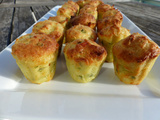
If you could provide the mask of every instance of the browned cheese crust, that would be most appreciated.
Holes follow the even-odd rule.
[[[99,7],[97,6],[104,3],[100,0],[87,0],[87,3],[83,6],[87,5],[91,5],[97,7]]]
[[[118,58],[116,59],[121,59],[127,62],[138,62],[136,63],[142,62],[148,59],[151,59],[157,57],[160,53],[160,49],[158,45],[154,42],[150,40],[145,36],[141,35],[138,33],[133,33],[133,34],[126,38],[120,41],[113,46],[113,54]]]
[[[102,38],[103,40],[108,42],[109,43],[114,43],[120,41],[120,40],[125,38],[129,36],[130,34],[130,30],[127,29],[121,26],[113,25],[109,26],[109,25],[103,29],[99,32],[98,33],[99,38]]]
[[[141,83],[148,74],[150,71],[160,53],[160,49],[158,45],[154,42],[150,40],[145,36],[138,33],[133,33],[133,34],[122,40],[116,43],[115,44],[113,47],[113,53],[114,59],[113,61],[114,65],[114,69],[115,73],[119,79],[123,82],[127,84],[132,84],[137,85]]]
[[[76,2],[80,7],[80,8],[84,7],[86,5],[91,5],[97,7],[98,5],[104,3],[100,0],[79,0]]]
[[[41,21],[37,23],[33,26],[32,32],[38,34],[45,34],[52,38],[57,40],[58,41],[62,39],[60,38],[62,38],[64,34],[64,30],[63,26],[59,23],[55,21],[47,20],[43,21]]]
[[[107,17],[103,19],[99,20],[98,19],[97,26],[97,30],[99,31],[108,26],[112,25],[121,26],[123,19],[121,16],[120,18],[116,16],[109,16],[111,17]]]
[[[107,4],[100,4],[100,6],[99,4],[97,8],[98,14],[98,19],[102,19],[103,12],[104,13],[106,12],[110,9],[115,7],[113,6],[111,6]]]
[[[100,44],[106,49],[108,54],[106,60],[108,62],[113,62],[113,57],[112,48],[115,43],[129,36],[130,34],[129,30],[121,26],[113,25],[114,26],[109,26],[103,29],[99,32],[98,31],[99,43]]]
[[[94,16],[90,14],[86,13],[82,14],[78,16],[77,16],[72,19],[71,20],[70,22],[71,26],[78,25],[80,24],[83,25],[87,26],[93,29],[96,27],[96,20]]]
[[[98,4],[97,11],[100,12],[105,13],[107,11],[112,8],[114,8],[114,6],[111,6],[107,4],[100,4],[99,6]]]
[[[72,10],[75,14],[79,11],[79,6],[76,2],[70,1],[67,2],[62,5],[62,8],[68,8]]]
[[[71,59],[78,63],[80,62],[87,63],[85,64],[89,65],[96,61],[101,61],[105,56],[106,58],[107,53],[106,51],[103,47],[92,41],[84,39],[85,40],[81,39],[77,39],[79,40],[76,40],[70,43],[67,43],[65,48],[64,49],[64,54],[66,54],[67,58],[70,59]]]
[[[91,28],[87,26],[81,25],[76,25],[72,27],[66,31],[66,36],[65,34],[66,42],[71,42],[77,39],[86,39],[94,41],[98,38],[97,37],[96,32]]]
[[[57,16],[51,17],[50,16],[48,20],[55,21],[59,23],[65,28],[69,20],[68,18],[63,15],[59,15]]]
[[[112,8],[108,10],[102,14],[102,19],[107,17],[114,16],[115,16],[120,19],[123,19],[123,17],[121,13],[118,9],[114,8]]]
[[[55,41],[57,40],[52,39],[46,35],[44,34],[35,34],[31,33],[33,34],[28,34],[21,37],[15,40],[17,41],[15,43],[12,47],[12,54],[18,58],[19,60],[23,60],[28,61],[26,60],[40,61],[39,57],[40,59],[42,56],[46,56],[54,53],[57,51],[59,46],[57,42]]]
[[[84,7],[80,9],[79,15],[82,14],[87,13],[93,15],[95,18],[96,20],[98,15],[97,8],[97,7],[90,5],[85,5]]]
[[[76,13],[74,13],[74,10],[73,12],[71,8],[62,7],[58,9],[57,14],[58,15],[63,15],[70,19],[71,17],[76,15]]]

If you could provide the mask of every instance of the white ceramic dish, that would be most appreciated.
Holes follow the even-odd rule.
[[[160,108],[160,79],[159,81],[160,76],[159,72],[160,58],[158,58],[153,68],[145,80],[139,85],[127,85],[119,81],[119,79],[114,75],[113,66],[111,63],[105,63],[102,68],[99,75],[96,79],[89,83],[85,84],[74,82],[68,73],[63,55],[58,59],[56,74],[53,80],[49,82],[44,83],[40,85],[33,84],[27,81],[21,72],[11,54],[11,48],[14,42],[10,45],[0,53],[0,119],[7,120],[44,120],[69,120],[67,119],[78,120],[86,119],[95,120],[160,120],[160,114],[159,116]],[[124,18],[122,26],[123,26],[131,30],[131,33],[136,32],[147,35],[143,32],[132,22],[123,14]],[[56,15],[56,11],[61,6],[56,6],[39,20],[40,21],[45,20],[52,16]],[[22,34],[22,35],[32,32],[32,26]]]

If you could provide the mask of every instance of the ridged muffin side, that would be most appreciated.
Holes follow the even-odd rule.
[[[123,39],[129,36],[130,35],[130,31],[127,29],[121,26],[113,25],[114,26],[109,26],[101,30],[98,34],[99,40],[99,44],[103,46],[106,50],[108,54],[106,60],[108,62],[113,62],[113,57],[112,48],[114,44],[122,39]]]
[[[133,33],[133,34],[122,40],[116,43],[113,47],[113,51],[114,59],[113,64],[114,62],[114,67],[115,73],[121,81],[127,84],[133,84],[137,85],[140,84],[147,75],[151,69],[160,53],[160,49],[158,45],[153,41],[150,40],[145,36],[138,33]]]
[[[12,55],[16,60],[16,62],[19,67],[24,75],[30,82],[40,84],[47,81],[50,81],[53,77],[55,73],[57,57],[59,45],[58,44],[55,40],[49,37],[44,34],[35,34],[31,33],[33,34],[28,34],[16,39],[15,43],[12,47]]]
[[[64,53],[66,61],[66,64],[69,72],[71,76],[74,80],[79,82],[86,83],[91,81],[96,78],[104,62],[107,55],[107,53],[106,51],[103,47],[92,41],[84,39],[80,39],[73,41],[74,42],[67,43],[64,49]]]

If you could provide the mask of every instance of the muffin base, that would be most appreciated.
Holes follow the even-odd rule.
[[[70,76],[76,81],[82,83],[86,83],[91,81],[96,78],[99,73],[100,70],[104,62],[104,61],[102,62],[90,65],[88,66],[84,64],[86,63],[76,63],[72,60],[67,60],[66,58],[66,63]]]
[[[143,81],[148,74],[152,68],[157,58],[157,57],[149,60],[147,60],[141,63],[125,63],[125,66],[121,60],[121,63],[116,60],[118,59],[114,58],[114,69],[115,73],[120,80],[121,81],[125,83],[125,84],[129,84],[138,85]]]

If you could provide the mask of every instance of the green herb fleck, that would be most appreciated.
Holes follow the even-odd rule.
[[[83,33],[85,33],[87,32],[83,29],[81,29],[82,34]]]
[[[131,76],[132,79],[136,79],[136,77],[135,76]]]
[[[44,70],[44,66],[43,68],[39,68],[39,70],[37,71],[42,72]]]

